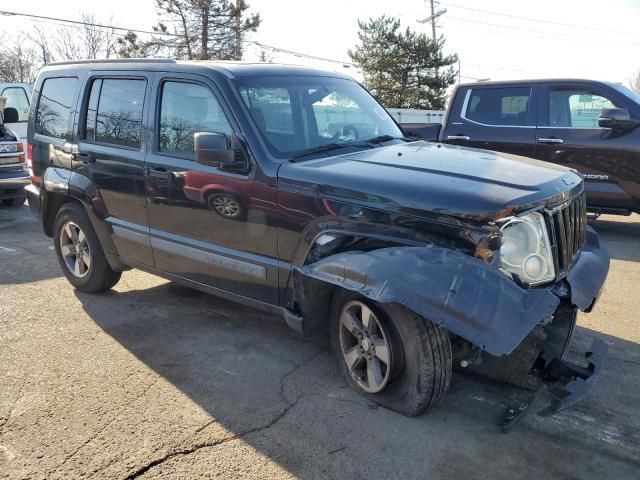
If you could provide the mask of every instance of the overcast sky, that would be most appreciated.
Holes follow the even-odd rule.
[[[608,80],[627,84],[631,75],[640,68],[640,0],[541,0],[531,1],[495,0],[474,1],[468,0],[442,0],[439,7],[448,11],[440,17],[438,33],[445,36],[447,52],[459,54],[462,80],[546,77],[582,77]],[[252,8],[261,14],[263,22],[257,33],[249,38],[268,45],[341,61],[348,61],[347,50],[357,43],[357,21],[384,14],[401,17],[403,24],[430,34],[431,28],[416,21],[429,16],[428,5],[422,0],[317,0],[249,0]],[[120,26],[149,30],[157,20],[153,0],[111,0],[107,1],[79,0],[21,0],[17,2],[4,2],[1,9],[79,20],[80,10],[88,11],[105,23],[112,17],[112,23]],[[349,73],[360,80],[361,76],[353,67],[348,69],[339,64],[311,60],[282,53],[267,52],[277,62],[312,64]],[[15,34],[21,30],[28,30],[33,23],[27,19],[0,16],[0,28],[6,34]],[[247,49],[246,60],[256,59],[256,47]],[[50,24],[39,23],[45,27],[56,28]]]

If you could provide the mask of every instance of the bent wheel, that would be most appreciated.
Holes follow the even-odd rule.
[[[450,385],[452,366],[451,344],[447,331],[398,304],[378,304],[349,291],[339,291],[334,295],[331,310],[332,327],[331,338],[337,362],[343,375],[352,388],[376,403],[408,416],[416,416],[428,411],[440,402]]]

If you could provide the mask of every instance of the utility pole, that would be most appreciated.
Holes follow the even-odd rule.
[[[437,20],[435,6],[435,0],[430,0],[431,19],[432,31],[432,38],[435,43],[436,40],[436,22]]]

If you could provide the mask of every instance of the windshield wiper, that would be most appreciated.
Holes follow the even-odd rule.
[[[377,144],[382,143],[393,140],[399,140],[408,141],[412,140],[408,137],[396,137],[386,134],[388,135],[382,135],[366,140],[362,141],[370,144]]]
[[[294,162],[298,159],[314,154],[328,152],[346,147],[367,148],[371,148],[376,145],[382,143],[393,140],[412,141],[407,137],[396,137],[389,135],[381,135],[367,140],[357,140],[352,142],[342,143],[331,143],[317,146],[304,151],[291,157],[289,161]]]
[[[355,141],[357,142],[345,143],[331,143],[317,146],[306,150],[298,154],[291,157],[288,161],[294,162],[298,159],[302,158],[309,155],[333,151],[342,148],[351,147],[366,148],[370,148],[368,142]]]

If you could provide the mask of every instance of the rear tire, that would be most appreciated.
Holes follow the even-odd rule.
[[[26,196],[24,195],[20,195],[20,196],[12,198],[2,200],[2,203],[7,206],[18,206],[23,205],[26,200]]]
[[[452,354],[450,340],[447,331],[398,304],[377,304],[352,292],[340,291],[333,298],[331,310],[331,343],[342,374],[352,388],[379,405],[412,417],[428,412],[440,402],[449,388],[452,374]],[[372,329],[367,327],[362,340],[358,340],[358,335],[351,335],[343,319],[347,313],[357,320],[360,328],[365,326],[361,318],[367,314],[356,314],[362,304],[373,314],[374,321],[369,321],[369,325],[377,324]],[[389,348],[389,355],[383,355],[390,361],[380,367],[379,382],[368,382],[370,364],[378,355],[378,345],[385,342]],[[362,358],[352,361],[359,351]],[[373,350],[369,349],[371,344],[375,346]]]
[[[120,280],[121,272],[113,271],[108,263],[99,240],[83,207],[76,203],[67,203],[58,211],[54,224],[54,245],[59,264],[65,276],[74,287],[82,292],[93,293],[103,292],[112,288]]]

